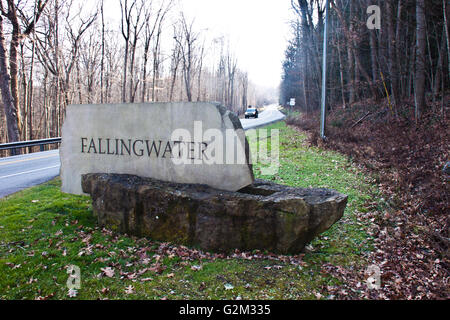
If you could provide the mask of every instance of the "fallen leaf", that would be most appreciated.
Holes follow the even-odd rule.
[[[162,273],[165,268],[164,266],[160,266],[162,265],[158,263],[154,264],[147,270],[154,272],[158,274]]]
[[[112,277],[114,276],[114,269],[113,269],[110,267],[105,267],[107,268],[102,268],[100,269],[106,276],[111,278]]]
[[[51,298],[56,294],[54,293],[51,294],[46,296],[40,296],[34,299],[37,300],[41,300],[41,301],[50,299]]]

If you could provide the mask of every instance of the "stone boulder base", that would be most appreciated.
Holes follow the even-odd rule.
[[[347,196],[329,189],[305,189],[288,187],[261,180],[237,192],[221,191],[202,185],[179,184],[127,175],[107,174],[86,174],[82,176],[82,191],[91,195],[93,202],[93,210],[101,226],[107,226],[117,231],[137,236],[147,236],[155,240],[173,242],[198,247],[206,251],[225,252],[235,249],[246,250],[260,249],[283,254],[300,252],[309,241],[329,228],[342,217],[347,201]]]

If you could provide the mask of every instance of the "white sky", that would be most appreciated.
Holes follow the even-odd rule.
[[[255,84],[265,87],[277,87],[281,81],[281,67],[290,34],[289,21],[295,17],[290,6],[290,0],[177,0],[189,22],[195,17],[194,27],[196,31],[207,29],[208,41],[205,45],[207,50],[213,50],[212,39],[224,36],[229,40],[231,51],[236,55],[239,69],[248,72],[250,80]],[[110,20],[120,28],[120,13],[119,0],[107,0],[104,5]],[[88,5],[96,5],[95,2],[88,1]],[[177,7],[172,11],[176,16]]]
[[[200,28],[208,28],[210,33],[215,36],[225,35],[229,37],[232,48],[237,57],[239,67],[249,73],[249,77],[253,83],[263,86],[274,87],[278,86],[281,80],[281,66],[290,33],[289,21],[294,16],[290,8],[290,0],[180,0],[184,10],[189,17],[195,17],[195,25]]]

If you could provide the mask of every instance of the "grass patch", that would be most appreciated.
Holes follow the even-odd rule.
[[[252,254],[228,256],[206,254],[184,247],[121,235],[97,227],[93,216],[89,197],[61,194],[59,179],[18,193],[0,200],[0,299],[69,299],[66,283],[68,278],[67,267],[74,264],[81,269],[81,287],[72,299],[236,299],[305,299],[330,298],[327,288],[331,286],[339,286],[341,280],[323,271],[322,265],[330,264],[360,271],[366,268],[365,256],[371,249],[371,238],[366,231],[367,227],[357,219],[357,212],[365,210],[364,204],[371,198],[375,190],[364,176],[343,155],[305,146],[305,137],[281,122],[266,128],[280,130],[280,168],[274,176],[262,176],[263,166],[260,162],[253,166],[257,177],[296,187],[323,187],[332,188],[349,195],[349,201],[344,217],[329,230],[313,241],[299,264],[291,264],[289,258],[270,255],[249,260]]]
[[[289,127],[283,121],[264,128],[270,130],[280,130],[279,145],[279,165],[278,172],[274,175],[267,176],[263,174],[268,164],[262,164],[258,161],[254,166],[255,177],[291,186],[306,188],[331,188],[348,195],[348,203],[343,218],[317,239],[311,243],[315,250],[316,255],[306,257],[312,258],[319,253],[323,255],[325,259],[329,259],[331,255],[340,256],[340,260],[356,261],[358,256],[371,250],[371,238],[366,234],[367,225],[357,220],[357,213],[367,211],[366,203],[377,196],[377,190],[371,183],[371,179],[355,167],[345,156],[335,152],[306,145],[306,136]],[[269,133],[269,138],[261,143],[266,143],[269,157],[272,149],[271,145],[272,139]]]

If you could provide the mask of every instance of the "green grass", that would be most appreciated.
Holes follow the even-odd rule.
[[[309,146],[305,143],[306,137],[286,125],[283,121],[265,128],[269,130],[275,129],[280,131],[280,146],[279,151],[280,157],[279,161],[280,165],[276,175],[264,176],[261,169],[268,166],[258,163],[253,167],[256,177],[295,187],[310,188],[331,188],[348,195],[348,203],[343,218],[319,238],[312,243],[313,247],[321,249],[315,253],[321,252],[326,260],[332,255],[341,256],[342,260],[350,260],[354,261],[363,253],[371,250],[371,241],[366,232],[367,226],[357,220],[357,212],[367,212],[367,203],[377,196],[377,190],[371,183],[371,179],[355,167],[345,156],[338,153]],[[271,151],[271,140],[269,133],[267,141],[269,156]],[[327,241],[320,241],[326,237]]]
[[[273,176],[261,176],[262,164],[255,164],[254,169],[256,177],[298,187],[326,187],[335,189],[350,196],[344,217],[329,230],[313,241],[304,255],[300,264],[290,264],[287,256],[277,260],[268,257],[250,260],[239,257],[225,257],[214,255],[200,256],[197,251],[178,246],[169,247],[149,239],[137,239],[98,228],[93,216],[89,197],[61,194],[59,179],[15,194],[0,201],[0,299],[35,299],[39,297],[53,299],[234,299],[238,297],[245,299],[312,299],[329,297],[327,286],[339,286],[340,280],[323,271],[322,266],[328,264],[361,271],[368,267],[364,257],[371,249],[371,238],[366,231],[368,227],[357,220],[357,213],[365,210],[365,203],[375,195],[375,190],[364,176],[343,155],[305,146],[305,137],[281,122],[267,128],[280,130],[280,165],[278,173]],[[67,265],[75,265],[81,268],[81,289],[77,290],[77,297],[69,298],[67,286]],[[112,277],[106,276],[101,269],[111,267],[115,272]]]

